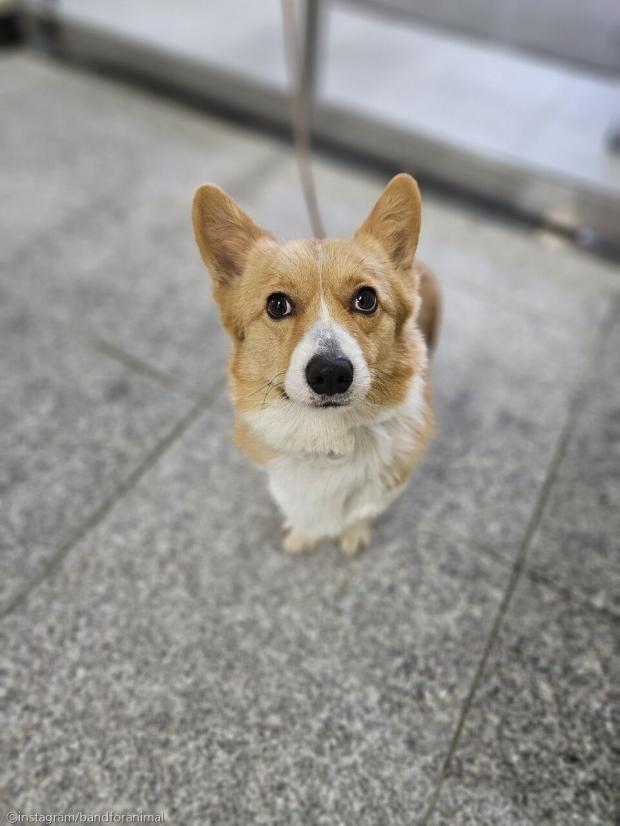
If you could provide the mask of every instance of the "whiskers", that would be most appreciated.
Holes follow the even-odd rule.
[[[370,368],[370,371],[372,379],[371,386],[367,399],[372,405],[381,405],[385,397],[389,397],[393,390],[394,376],[390,373],[375,366]]]
[[[284,390],[283,380],[287,370],[282,370],[277,373],[269,379],[268,379],[253,391],[243,396],[236,396],[237,403],[245,403],[257,401],[262,393],[262,398],[260,408],[264,409],[270,399],[270,395],[275,392],[279,393],[282,399],[287,400],[288,398]]]

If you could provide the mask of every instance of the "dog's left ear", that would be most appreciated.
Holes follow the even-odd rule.
[[[216,185],[209,184],[199,187],[194,196],[192,216],[195,236],[203,260],[207,266],[217,287],[226,287],[243,272],[251,249],[260,238],[272,238],[270,234],[256,225],[234,200]]]
[[[396,269],[410,269],[419,238],[421,214],[421,198],[417,183],[409,174],[401,173],[392,178],[379,198],[369,216],[355,233],[355,238],[369,237],[377,241],[388,255]]]

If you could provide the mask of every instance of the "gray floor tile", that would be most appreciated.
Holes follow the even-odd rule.
[[[166,808],[173,823],[411,823],[429,796],[498,604],[507,571],[534,504],[592,341],[618,290],[617,269],[560,243],[471,214],[438,198],[426,197],[421,252],[443,279],[446,303],[444,330],[432,375],[439,426],[436,441],[405,495],[378,524],[371,552],[350,565],[328,546],[307,559],[289,559],[280,552],[280,523],[259,476],[231,448],[224,384],[225,343],[191,233],[189,212],[193,188],[206,179],[222,184],[262,223],[284,237],[309,235],[293,158],[277,145],[136,91],[25,58],[14,87],[0,72],[0,104],[15,115],[6,143],[12,166],[2,179],[15,202],[14,223],[2,225],[2,366],[0,495],[0,543],[6,563],[5,598],[15,593],[189,408],[185,398],[103,356],[83,341],[100,337],[200,392],[212,391],[215,405],[9,617],[0,630],[0,785],[22,809]],[[545,783],[564,824],[601,823],[608,800],[609,755],[606,711],[611,625],[594,612],[578,609],[536,582],[521,584],[481,696],[440,804],[449,823],[552,824]],[[531,576],[556,577],[564,592],[611,609],[612,517],[605,509],[614,496],[614,345],[600,373],[608,392],[596,391],[566,457],[530,558]],[[321,204],[329,234],[350,233],[370,209],[385,181],[321,160],[316,165]],[[570,502],[579,511],[578,530],[568,532]],[[26,222],[35,194],[40,210]],[[586,575],[581,569],[583,548],[589,549]]]
[[[15,83],[0,91],[3,120],[0,149],[3,160],[0,183],[11,203],[11,210],[4,210],[0,222],[0,261],[8,261],[20,248],[34,247],[40,233],[50,233],[74,215],[78,226],[81,220],[96,219],[101,198],[129,208],[135,193],[151,199],[153,209],[160,208],[160,221],[182,222],[172,208],[182,211],[182,221],[187,224],[194,188],[203,180],[217,178],[227,183],[242,178],[258,165],[271,150],[271,143],[195,112],[130,87],[28,56],[12,59],[0,57],[1,72],[15,77]]]
[[[591,600],[596,607],[608,609],[620,613],[620,473],[620,322],[616,321],[605,351],[591,382],[587,401],[563,461],[528,558],[530,572],[577,596]]]
[[[0,136],[0,152],[3,160],[0,181],[4,198],[11,201],[11,209],[3,209],[0,221],[0,260],[7,261],[20,248],[31,243],[42,232],[58,226],[69,215],[104,195],[112,193],[132,178],[138,158],[139,134],[125,129],[124,114],[138,96],[128,91],[115,91],[113,86],[100,81],[82,77],[71,71],[31,57],[0,57],[0,72],[3,76],[3,86],[0,93],[3,127]]]
[[[40,80],[40,74],[47,72],[47,66],[51,65],[48,61],[32,60],[29,54],[20,48],[3,50],[1,57],[2,72],[0,74],[0,101],[7,92],[14,93],[17,89],[24,90],[30,85]]]
[[[96,131],[98,118],[120,124],[122,135],[105,126],[106,157],[119,159],[121,177],[105,183],[109,198],[85,204],[63,228],[38,236],[31,226],[28,246],[3,267],[2,278],[7,287],[38,309],[103,338],[193,386],[200,394],[222,377],[225,346],[210,297],[209,280],[196,248],[191,227],[191,202],[196,185],[213,179],[235,192],[266,172],[278,151],[272,142],[179,107],[112,84],[60,70],[51,79],[62,94],[58,105],[68,119],[73,108],[82,112],[89,129]],[[20,208],[28,209],[25,181],[33,179],[38,161],[26,155],[18,138],[26,127],[19,106],[15,104],[15,144],[7,153],[14,165],[15,185],[8,180],[8,189],[18,206],[10,211],[16,226],[0,228],[0,237],[20,236]],[[41,160],[52,167],[62,193],[77,191],[81,199],[89,185],[76,168],[73,155],[50,139]],[[88,168],[96,148],[74,123],[71,141],[79,145],[86,140],[84,160]],[[38,152],[47,143],[33,130],[32,145]],[[50,184],[46,191],[53,191],[50,209],[55,207],[56,189]],[[51,219],[43,209],[39,230]],[[66,133],[57,114],[60,143]],[[93,103],[87,100],[90,84],[94,83]],[[126,178],[124,164],[131,168]]]
[[[441,279],[454,286],[481,294],[490,305],[518,310],[530,315],[539,328],[553,326],[562,322],[583,337],[583,346],[587,347],[607,313],[610,299],[620,294],[620,270],[617,264],[603,261],[559,238],[515,225],[494,220],[445,201],[430,199],[425,200],[420,256],[435,268]]]
[[[229,415],[224,405],[209,411],[115,509],[1,627],[0,648],[3,653],[0,782],[23,809],[87,807],[90,811],[118,800],[134,808],[166,809],[173,823],[376,823],[387,817],[395,824],[409,824],[426,800],[498,601],[506,570],[485,556],[431,533],[410,532],[406,525],[351,564],[330,545],[307,557],[289,558],[280,551],[281,526],[259,474],[246,465],[228,441]]]
[[[483,300],[447,288],[442,336],[432,370],[432,383],[438,430],[427,459],[413,477],[414,502],[407,509],[408,520],[425,527],[435,526],[445,532],[454,531],[470,543],[486,545],[506,561],[512,560],[541,490],[546,471],[570,405],[576,379],[585,364],[578,342],[566,332],[553,328],[539,328],[535,320],[508,307],[492,307]]]
[[[589,609],[579,610],[546,589],[523,579],[518,587],[487,671],[469,714],[432,826],[549,826],[609,826],[617,813],[617,746],[614,737],[612,693],[618,685],[617,663],[614,659],[614,626],[610,620]]]
[[[188,409],[190,402],[92,350],[86,344],[10,302],[3,301],[0,316],[3,343],[0,352],[1,393],[0,398],[0,496],[3,502],[0,514],[0,608],[4,608],[45,566],[79,526],[113,491]]]
[[[219,326],[216,307],[211,298],[209,276],[201,261],[192,235],[190,215],[191,191],[185,192],[185,204],[163,193],[159,198],[139,197],[137,187],[133,189],[131,205],[114,203],[103,206],[57,234],[43,240],[18,259],[13,269],[20,275],[19,294],[37,309],[106,341],[178,380],[198,394],[204,394],[215,383],[224,381],[224,361],[227,344]]]

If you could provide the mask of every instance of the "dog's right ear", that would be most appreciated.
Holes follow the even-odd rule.
[[[377,241],[388,255],[393,265],[399,270],[410,271],[419,236],[421,215],[421,199],[417,182],[409,174],[401,173],[391,179],[383,191],[370,214],[354,235],[358,238],[370,237]]]
[[[257,226],[229,195],[214,184],[200,186],[194,195],[192,216],[195,236],[201,255],[217,286],[224,287],[228,285],[243,272],[251,249],[260,238],[271,238],[269,233]]]

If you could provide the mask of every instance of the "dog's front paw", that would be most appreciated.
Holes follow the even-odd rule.
[[[365,520],[357,523],[344,530],[340,536],[340,547],[345,556],[352,558],[359,554],[369,544],[371,535],[371,522]]]
[[[285,524],[285,528],[288,532],[284,539],[283,546],[286,553],[293,555],[297,555],[309,552],[313,550],[316,544],[316,540],[298,532],[287,524]]]

